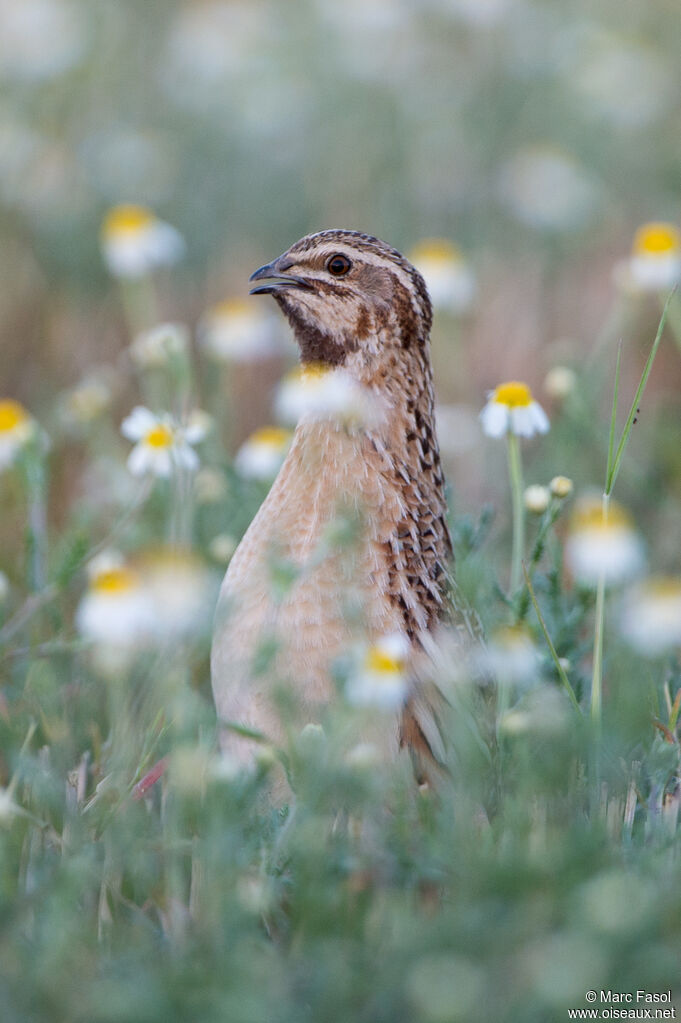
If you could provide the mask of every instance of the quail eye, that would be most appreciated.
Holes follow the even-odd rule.
[[[352,266],[351,261],[344,255],[339,253],[331,256],[327,262],[327,268],[328,272],[335,276],[342,276],[348,273]]]

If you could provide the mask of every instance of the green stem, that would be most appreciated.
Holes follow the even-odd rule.
[[[511,702],[511,689],[509,681],[497,681],[496,725],[496,733],[499,750],[500,764],[503,757],[503,752],[501,738],[501,728],[504,718],[509,710]]]
[[[43,453],[40,449],[40,442],[37,438],[26,451],[24,464],[28,509],[27,521],[28,575],[30,589],[35,593],[42,591],[46,583],[47,537],[46,478]]]
[[[638,385],[619,443],[615,446],[616,417],[618,408],[621,359],[621,345],[618,351],[615,373],[614,394],[610,426],[605,488],[602,497],[602,507],[603,527],[607,526],[611,494],[618,475],[632,428],[640,409],[640,405],[670,310],[676,299],[676,289],[672,289],[666,300],[658,327],[657,333]],[[600,737],[602,713],[603,636],[604,632],[606,587],[605,572],[602,568],[598,578],[596,598],[591,701],[591,717],[595,730],[596,745]]]
[[[517,593],[522,577],[522,565],[524,549],[524,529],[525,525],[523,495],[523,477],[519,438],[514,432],[508,431],[508,456],[509,474],[512,498],[513,536],[510,584],[510,595]]]
[[[543,517],[532,548],[527,570],[523,564],[523,573],[526,579],[532,579],[545,549],[547,539],[560,514],[560,503],[553,497],[549,506]],[[531,594],[531,590],[528,586],[521,594],[518,603],[516,618],[516,624],[520,624],[526,617],[529,610]]]
[[[191,546],[193,527],[193,473],[183,466],[175,465],[171,484],[169,518],[169,539],[170,545],[183,549]]]
[[[139,278],[133,279],[121,278],[120,283],[120,292],[126,320],[131,339],[135,338],[139,333],[151,327],[158,322],[159,315],[155,289],[153,280],[149,274]]]
[[[605,615],[605,571],[603,568],[598,576],[595,616],[594,645],[591,698],[591,718],[596,730],[596,736],[600,736],[602,712],[602,678],[603,656],[603,639]],[[603,526],[607,525],[609,510],[610,496],[607,492],[602,495],[602,504]]]
[[[4,624],[0,630],[0,648],[7,645],[14,636],[31,621],[35,614],[58,597],[63,587],[53,582],[43,587],[39,592],[31,593],[21,606],[17,610]],[[72,576],[101,551],[110,547],[128,522],[146,501],[154,481],[150,478],[145,481],[136,498],[123,513],[121,517],[111,530],[102,540],[87,551],[72,569]]]
[[[533,586],[527,569],[523,566],[525,583],[541,628],[552,658],[560,679],[575,710],[581,715],[581,708],[551,638],[539,606]]]

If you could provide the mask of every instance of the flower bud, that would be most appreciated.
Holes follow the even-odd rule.
[[[558,400],[564,400],[574,391],[577,384],[577,375],[574,370],[568,367],[559,365],[552,368],[547,374],[544,381],[544,389],[551,398]]]
[[[555,497],[561,500],[567,498],[573,492],[573,483],[570,478],[563,476],[556,476],[551,481],[549,485],[551,494]]]
[[[540,485],[532,485],[527,487],[524,493],[524,500],[525,508],[530,512],[537,515],[543,514],[549,505],[550,495],[548,488]]]

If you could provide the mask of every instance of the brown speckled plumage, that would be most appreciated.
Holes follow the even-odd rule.
[[[382,414],[366,428],[350,430],[329,421],[301,421],[285,464],[229,566],[222,589],[212,661],[214,694],[220,716],[281,738],[278,715],[266,677],[253,675],[253,652],[262,633],[275,631],[281,642],[276,671],[293,685],[302,711],[301,728],[334,695],[328,665],[353,638],[350,609],[362,620],[369,638],[398,630],[408,634],[416,654],[424,639],[448,613],[448,572],[451,555],[443,477],[433,417],[433,387],[429,348],[431,306],[422,277],[400,253],[375,238],[358,232],[333,230],[307,236],[253,277],[276,279],[256,290],[273,295],[292,326],[304,362],[321,362],[346,370],[371,394]],[[417,754],[428,753],[434,745],[431,707],[417,683],[400,717],[387,724],[386,747],[392,753],[404,744]],[[359,544],[351,557],[336,551],[321,559],[315,555],[326,527],[342,509],[351,509],[363,522]],[[282,601],[273,600],[268,572],[273,550],[297,567],[300,573]],[[329,261],[336,253],[352,263],[348,272],[335,277],[328,271]],[[226,733],[224,743],[236,749],[242,741]]]

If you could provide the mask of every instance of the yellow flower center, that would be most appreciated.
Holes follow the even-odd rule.
[[[0,403],[0,433],[7,433],[28,422],[29,418],[28,414],[21,404],[12,400],[2,400]]]
[[[661,600],[677,600],[681,599],[681,580],[673,577],[657,577],[649,580],[644,586],[643,590],[646,596]]]
[[[667,256],[677,254],[681,251],[681,236],[673,224],[661,222],[644,224],[636,233],[633,245],[634,256]]]
[[[534,646],[532,638],[526,629],[521,625],[517,626],[501,626],[493,633],[492,640],[498,647],[503,648],[509,651],[527,648],[529,646]]]
[[[284,448],[289,442],[291,438],[291,431],[278,427],[270,426],[266,426],[259,429],[252,434],[249,440],[250,443],[279,449]]]
[[[289,379],[298,381],[305,386],[309,385],[313,386],[319,382],[331,371],[331,367],[327,364],[322,362],[309,362],[303,364],[300,368],[294,371],[289,375]]]
[[[131,590],[137,585],[137,578],[133,572],[128,569],[122,567],[120,568],[113,568],[99,573],[93,580],[91,584],[91,590],[97,593],[112,594],[120,594]]]
[[[374,646],[369,649],[366,656],[366,669],[377,674],[400,674],[404,669],[404,662],[401,658],[397,658],[388,654],[385,650]]]
[[[448,264],[453,262],[458,263],[463,262],[463,256],[459,248],[446,239],[440,238],[432,238],[421,241],[411,250],[410,257],[413,263],[418,266],[419,262]]]
[[[501,384],[494,391],[493,399],[496,403],[505,405],[511,408],[529,406],[533,400],[531,392],[528,386],[522,382],[512,381]]]
[[[172,430],[166,425],[159,423],[150,430],[145,437],[145,443],[154,448],[166,448],[172,446],[174,438]]]
[[[254,318],[257,314],[255,306],[251,303],[246,302],[245,300],[232,298],[218,303],[209,310],[210,317],[214,319],[229,319],[239,317],[243,317]]]
[[[583,502],[575,511],[571,520],[571,527],[573,531],[590,530],[631,530],[633,527],[631,518],[622,506],[614,502],[610,503],[607,518],[604,517],[601,501],[594,500]]]
[[[136,234],[143,231],[153,224],[155,220],[154,214],[146,207],[130,204],[122,204],[111,209],[104,220],[102,227],[102,234],[105,239],[109,239],[127,235]]]

